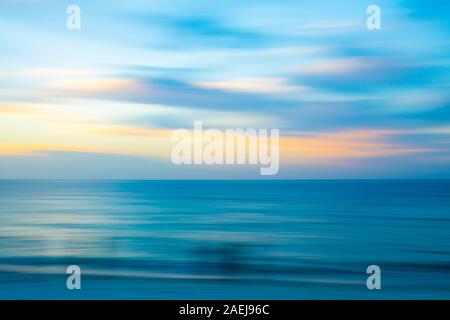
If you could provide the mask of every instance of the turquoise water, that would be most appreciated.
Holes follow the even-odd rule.
[[[409,299],[450,298],[450,181],[0,181],[0,298],[13,299],[17,298],[104,299],[110,298],[157,299]],[[79,265],[82,271],[82,290],[67,290],[65,268],[70,265]],[[373,264],[381,267],[381,290],[368,290],[366,286],[366,267]]]

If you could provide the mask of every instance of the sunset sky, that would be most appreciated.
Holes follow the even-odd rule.
[[[335,1],[204,0],[92,1],[0,0],[0,178],[161,179],[259,179],[259,166],[175,166],[170,162],[171,132],[178,128],[192,129],[195,120],[203,121],[205,128],[280,128],[281,163],[278,178],[450,178],[450,4],[437,0]],[[366,29],[366,7],[376,3],[381,9],[382,30]],[[66,29],[66,7],[76,3],[81,9],[81,30]]]

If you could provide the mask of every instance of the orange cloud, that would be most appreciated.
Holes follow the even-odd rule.
[[[36,145],[28,144],[12,145],[0,144],[0,155],[3,156],[44,156],[45,151],[56,151],[77,152],[100,153],[95,151],[96,150],[92,148],[80,147],[66,146],[44,145]]]
[[[121,126],[96,126],[96,128],[88,130],[89,132],[102,135],[123,136],[145,136],[159,138],[165,138],[169,139],[171,135],[172,131],[168,129],[152,129],[139,127]]]
[[[0,114],[19,114],[23,115],[32,114],[37,114],[38,110],[28,105],[23,104],[5,103],[0,103]]]
[[[357,158],[384,157],[433,151],[429,149],[406,147],[389,142],[389,136],[397,133],[396,131],[386,130],[358,130],[351,131],[324,133],[315,133],[305,137],[285,137],[280,140],[280,148],[282,157],[289,161],[295,162],[299,162],[315,160],[331,160],[341,158]]]
[[[170,138],[172,133],[171,129],[157,129],[129,126],[92,124],[90,125],[76,125],[53,128],[55,135],[30,135],[19,141],[12,139],[0,141],[0,155],[18,155],[33,156],[50,151],[59,151],[134,155],[164,158],[169,159],[170,153],[173,143]],[[434,150],[422,148],[407,147],[390,142],[390,136],[407,133],[395,130],[357,130],[351,131],[316,133],[312,132],[306,133],[293,132],[286,136],[280,137],[280,151],[281,157],[284,162],[295,164],[313,164],[318,161],[323,162],[332,162],[340,159],[384,157],[426,152]]]
[[[130,89],[137,88],[138,84],[136,80],[132,79],[120,78],[82,78],[78,79],[65,79],[61,80],[51,83],[51,87],[57,89],[65,91],[77,92],[90,93],[105,92],[112,91],[125,88]]]

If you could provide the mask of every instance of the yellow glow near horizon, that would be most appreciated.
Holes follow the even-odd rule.
[[[32,156],[45,154],[46,151],[57,151],[120,154],[134,156],[146,156],[169,160],[173,143],[170,138],[172,129],[157,128],[120,124],[124,118],[131,117],[152,116],[164,114],[171,114],[177,110],[169,107],[90,100],[76,100],[69,103],[60,104],[20,103],[0,103],[0,155],[9,155]],[[312,163],[318,160],[329,161],[344,158],[362,158],[390,156],[426,152],[430,149],[408,148],[389,142],[389,136],[399,134],[409,134],[414,132],[387,130],[354,130],[350,131],[315,133],[289,133],[280,137],[280,150],[282,161],[293,164]]]

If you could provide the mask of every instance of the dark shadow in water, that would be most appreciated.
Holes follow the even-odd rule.
[[[251,261],[251,251],[248,245],[244,243],[230,242],[223,243],[203,245],[196,248],[192,252],[194,259],[194,268],[196,272],[203,273],[230,275],[228,276],[235,275],[250,271],[251,267],[249,261]]]

